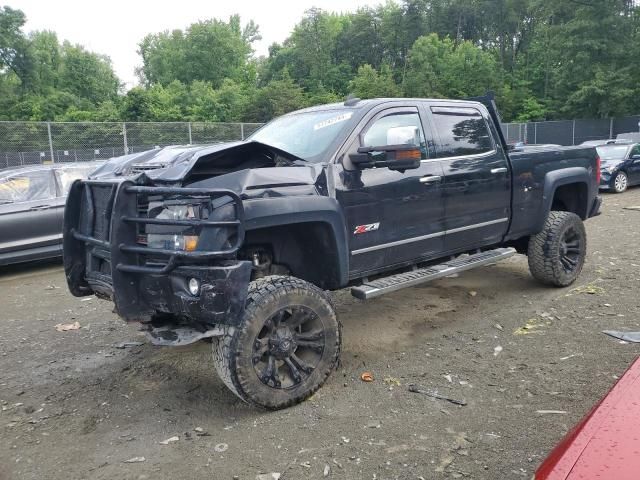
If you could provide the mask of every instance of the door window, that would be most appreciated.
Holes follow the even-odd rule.
[[[5,203],[18,203],[37,200],[42,200],[51,198],[55,196],[52,192],[51,176],[49,171],[36,171],[13,175],[0,181],[0,204]]]
[[[640,155],[640,145],[636,145],[631,151],[630,154],[630,158],[633,158],[633,156],[638,155]]]
[[[492,151],[495,148],[486,122],[480,111],[474,108],[455,108],[431,107],[434,121],[435,129],[440,139],[440,146],[439,157],[451,157],[477,155]]]
[[[390,145],[413,145],[421,149],[423,159],[426,158],[426,147],[422,125],[418,113],[400,113],[398,114],[392,114],[378,119],[371,125],[364,135],[362,147],[378,147]]]

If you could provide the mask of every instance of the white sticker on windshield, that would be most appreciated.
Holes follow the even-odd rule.
[[[352,112],[349,112],[342,114],[323,121],[318,123],[314,125],[313,129],[318,130],[350,119],[352,115]]]

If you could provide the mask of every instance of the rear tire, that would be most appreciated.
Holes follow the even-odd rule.
[[[628,178],[625,172],[619,170],[611,180],[610,188],[613,192],[618,193],[622,193],[626,191],[628,187]]]
[[[306,399],[321,387],[337,364],[341,346],[341,326],[337,318],[329,295],[314,285],[294,277],[282,276],[269,276],[251,282],[243,318],[238,327],[225,326],[224,335],[213,340],[213,357],[216,370],[227,387],[242,400],[250,404],[273,410],[289,407]]]
[[[542,231],[530,238],[528,249],[528,262],[530,271],[534,278],[545,284],[560,287],[565,287],[573,283],[579,275],[583,267],[586,255],[587,239],[583,221],[575,214],[570,212],[552,211],[548,216]]]

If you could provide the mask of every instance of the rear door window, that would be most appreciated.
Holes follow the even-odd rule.
[[[478,155],[494,151],[494,144],[486,121],[480,111],[474,108],[466,107],[430,107],[436,132],[440,140],[440,147],[438,155],[440,158],[464,156]]]

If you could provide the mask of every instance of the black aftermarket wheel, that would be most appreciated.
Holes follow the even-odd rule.
[[[285,408],[302,401],[310,396],[322,385],[336,365],[339,357],[341,341],[341,328],[328,294],[309,283],[293,277],[270,276],[251,283],[242,323],[239,327],[226,327],[225,335],[216,339],[213,344],[213,354],[216,370],[226,385],[239,397],[246,402],[271,409]]]
[[[528,260],[530,271],[535,278],[543,283],[555,286],[562,287],[572,284],[578,277],[584,265],[587,244],[586,233],[583,222],[576,214],[569,212],[551,211],[541,232],[530,238],[528,249]]]

